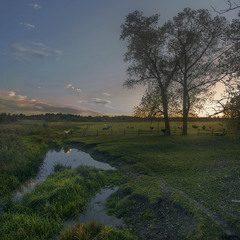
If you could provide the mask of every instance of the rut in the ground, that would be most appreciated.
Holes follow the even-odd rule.
[[[172,187],[168,187],[165,183],[160,180],[159,179],[159,183],[163,186],[163,195],[168,198],[170,198],[169,197],[171,193],[171,189],[183,195],[184,196],[199,209],[201,210],[211,218],[216,224],[220,226],[226,235],[230,237],[233,237],[233,239],[240,239],[240,234],[237,230],[232,227],[226,222],[224,218],[217,214],[213,212],[209,209],[204,206],[200,203],[193,199],[192,197],[180,190],[176,189]]]

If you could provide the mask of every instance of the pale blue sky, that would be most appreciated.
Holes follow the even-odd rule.
[[[131,90],[123,89],[122,85],[126,76],[125,72],[127,64],[123,62],[123,55],[126,50],[126,44],[119,40],[120,32],[120,26],[124,21],[127,14],[135,10],[143,11],[144,15],[160,14],[162,23],[170,19],[186,7],[211,9],[211,5],[220,8],[225,8],[224,0],[99,0],[0,0],[0,29],[1,33],[0,44],[0,112],[10,111],[15,112],[27,111],[28,107],[31,112],[54,111],[55,107],[65,107],[63,111],[77,112],[72,109],[83,109],[106,113],[119,114],[131,114],[134,106],[139,103],[143,89],[139,88]]]

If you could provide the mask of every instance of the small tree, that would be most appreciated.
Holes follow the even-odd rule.
[[[149,85],[144,94],[141,100],[141,102],[139,106],[135,107],[134,111],[134,115],[140,117],[149,118],[151,121],[155,118],[163,117],[164,116],[164,112],[162,106],[162,101],[161,97],[160,90],[157,86],[153,85]],[[180,92],[176,91],[176,87],[173,86],[175,85],[171,85],[168,90],[168,100],[169,104],[168,113],[169,117],[179,117],[180,115],[180,100],[179,102]]]
[[[157,117],[161,117],[163,116],[163,112],[161,109],[161,98],[159,93],[157,89],[148,87],[148,88],[142,98],[141,101],[140,105],[134,108],[134,116],[146,118],[150,119],[152,124],[153,119]]]
[[[239,135],[240,129],[240,86],[238,86],[238,90],[234,92],[231,92],[231,97],[228,97],[228,99],[225,105],[223,105],[223,116],[228,119],[228,126],[233,133]]]

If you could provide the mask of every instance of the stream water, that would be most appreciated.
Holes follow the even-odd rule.
[[[61,164],[65,166],[70,166],[71,168],[75,168],[81,165],[92,166],[100,169],[107,170],[111,169],[115,171],[115,168],[106,163],[103,163],[95,160],[87,153],[81,151],[77,149],[68,149],[67,151],[62,150],[58,152],[56,151],[50,151],[47,153],[42,165],[37,176],[29,181],[26,185],[22,186],[21,191],[17,192],[13,198],[17,201],[21,201],[22,196],[27,192],[33,190],[36,185],[46,179],[48,175],[54,173],[54,166],[57,164]],[[111,188],[103,189],[93,197],[89,204],[88,209],[85,215],[80,214],[78,220],[68,220],[64,222],[64,227],[72,225],[76,222],[84,223],[88,221],[95,220],[103,223],[107,225],[111,225],[115,227],[123,225],[123,222],[119,219],[113,216],[109,216],[106,212],[103,205],[107,198],[119,188],[117,187]]]

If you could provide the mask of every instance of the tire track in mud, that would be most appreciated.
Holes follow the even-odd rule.
[[[240,239],[240,234],[237,230],[232,227],[226,222],[224,218],[217,214],[213,212],[209,209],[198,202],[190,196],[184,192],[178,189],[172,187],[168,187],[165,183],[160,180],[159,179],[159,183],[162,185],[163,189],[163,197],[170,198],[171,190],[175,191],[181,194],[185,197],[199,209],[201,210],[208,216],[218,225],[219,225],[225,234],[232,239],[236,240]]]

